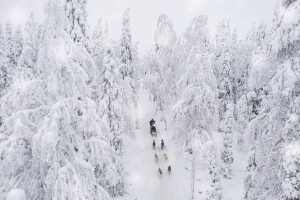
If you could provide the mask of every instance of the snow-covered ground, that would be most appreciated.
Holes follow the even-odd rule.
[[[7,195],[6,200],[23,200],[27,199],[25,197],[25,192],[23,190],[19,189],[14,189],[10,191]]]
[[[127,195],[121,198],[123,200],[188,200],[190,195],[191,180],[191,158],[187,153],[183,153],[182,148],[179,144],[174,143],[172,139],[172,133],[164,130],[165,125],[159,120],[159,116],[155,115],[155,105],[148,99],[148,93],[144,90],[139,91],[138,113],[140,124],[140,129],[136,130],[135,138],[126,138],[125,143],[125,157],[124,155],[126,169],[128,173],[128,182]],[[236,161],[233,165],[233,178],[230,180],[222,180],[223,192],[223,200],[236,200],[241,199],[243,192],[243,177],[246,159],[244,154],[234,151]],[[200,159],[197,163],[195,186],[195,199],[204,199],[206,187],[206,165],[205,160]],[[149,122],[152,118],[156,120],[156,124],[158,131],[158,135],[155,139],[156,143],[156,151],[152,147],[153,138],[149,132]],[[159,150],[161,139],[164,139],[166,147],[165,153],[169,156],[167,161],[163,159],[163,152]],[[215,139],[220,149],[222,142],[222,137],[216,132]],[[168,176],[167,169],[170,164],[172,168],[172,174]],[[159,157],[159,163],[156,162],[154,157],[155,151]],[[163,172],[162,178],[159,176],[158,171],[159,166]]]

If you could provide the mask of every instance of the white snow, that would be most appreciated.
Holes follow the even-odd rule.
[[[7,195],[6,200],[26,200],[25,192],[23,190],[19,189],[14,189],[10,191]]]

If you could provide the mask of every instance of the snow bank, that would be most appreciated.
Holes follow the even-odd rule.
[[[14,189],[10,191],[7,195],[6,200],[26,200],[26,196],[24,191],[20,189]]]

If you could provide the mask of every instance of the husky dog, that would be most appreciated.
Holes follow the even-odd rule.
[[[156,163],[158,163],[158,157],[156,153],[155,154],[154,156]]]
[[[171,166],[169,165],[167,170],[170,176],[171,172]]]
[[[163,150],[165,146],[164,143],[163,139],[162,141],[161,139],[161,150]]]
[[[165,155],[163,155],[166,161],[167,159],[168,161],[168,157],[166,153],[163,154]]]
[[[158,171],[160,178],[162,175],[162,171],[159,167],[158,169]]]

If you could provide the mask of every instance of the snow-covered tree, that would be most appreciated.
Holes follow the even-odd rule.
[[[245,176],[244,183],[244,188],[245,192],[244,199],[247,200],[253,199],[253,197],[251,196],[253,193],[253,185],[255,181],[253,178],[253,174],[257,166],[255,159],[255,150],[253,145],[250,149],[249,154],[248,152],[247,164]]]
[[[222,166],[222,172],[224,177],[228,179],[231,179],[232,173],[232,164],[234,159],[233,156],[233,152],[232,148],[233,142],[233,138],[234,120],[234,108],[232,104],[227,104],[226,106],[226,110],[224,122],[224,130],[223,149],[221,154]]]
[[[300,146],[299,141],[288,145],[284,153],[283,160],[283,180],[282,185],[284,196],[285,199],[290,200],[300,199]]]
[[[289,118],[287,121],[285,126],[283,130],[283,135],[285,139],[286,143],[283,152],[283,165],[281,173],[283,178],[282,186],[285,198],[288,199],[299,199],[300,197],[300,146],[299,142],[300,138],[300,96],[298,96],[292,104],[291,113]],[[298,94],[300,90],[297,90]],[[299,88],[299,84],[297,87]]]
[[[123,79],[128,86],[128,92],[127,90],[128,96],[127,98],[131,98],[134,97],[136,88],[135,89],[135,84],[134,80],[135,76],[135,67],[133,64],[133,48],[131,31],[130,22],[130,10],[129,8],[125,10],[123,17],[122,28],[122,32],[120,42],[120,58],[121,62],[119,68]],[[135,98],[131,99],[135,101]]]
[[[182,75],[177,84],[178,88],[182,92],[177,102],[173,108],[173,117],[177,131],[176,134],[184,144],[185,149],[193,155],[192,169],[191,200],[194,197],[195,163],[196,154],[199,154],[195,147],[195,143],[204,142],[210,140],[211,133],[215,126],[216,122],[217,111],[215,103],[216,103],[216,83],[212,67],[210,61],[210,49],[208,35],[207,20],[207,16],[200,16],[193,19],[191,26],[185,31],[185,37],[189,44],[193,41],[194,45],[190,51],[187,59],[185,62],[186,67]]]
[[[267,25],[262,22],[258,24],[254,24],[248,32],[245,40],[240,44],[238,46],[237,50],[238,50],[236,58],[236,66],[239,70],[236,69],[237,87],[237,97],[240,101],[244,94],[247,98],[247,102],[249,110],[248,111],[249,119],[255,118],[259,113],[262,101],[265,95],[262,88],[255,89],[250,89],[249,84],[252,85],[252,80],[249,81],[249,76],[254,63],[253,64],[253,60],[260,57],[261,52],[267,40]]]
[[[16,32],[13,32],[10,22],[7,22],[5,26],[5,34],[3,42],[2,40],[3,49],[2,53],[3,53],[1,61],[2,64],[1,69],[1,87],[0,96],[4,95],[7,91],[6,90],[10,87],[16,66],[22,52],[23,46],[23,40],[22,33],[20,28],[18,28]]]
[[[27,23],[25,27],[25,35],[24,42],[22,42],[21,33],[16,32],[19,36],[17,37],[19,42],[15,42],[17,48],[15,48],[16,50],[17,51],[13,54],[17,57],[20,57],[14,62],[17,62],[16,66],[14,66],[14,73],[6,74],[7,78],[10,74],[12,80],[11,81],[12,83],[17,82],[15,83],[22,84],[18,81],[19,76],[15,74],[22,74],[28,78],[28,79],[32,78],[32,72],[34,72],[38,56],[38,51],[42,40],[41,27],[41,26],[37,24],[38,23],[34,21],[33,15],[31,15],[30,19]],[[9,65],[8,58],[6,57],[6,63],[1,71],[5,74],[6,70]],[[8,86],[9,85],[4,85],[3,89]]]
[[[7,68],[8,60],[6,54],[6,50],[5,35],[2,28],[2,25],[0,25],[0,95],[1,97],[4,93],[7,86],[7,74],[8,76],[7,71],[8,70]]]
[[[4,53],[5,47],[5,43],[4,45],[5,40],[5,36],[3,30],[2,24],[0,24],[0,46],[1,44],[0,48],[1,52],[0,50],[0,56],[2,60],[5,56],[5,51]]]
[[[158,18],[156,30],[154,36],[155,46],[155,50],[159,50],[161,48],[168,48],[172,46],[176,41],[176,34],[173,28],[173,25],[170,19],[164,14],[163,14],[158,17]]]
[[[11,39],[13,34],[12,26],[9,20],[5,25],[5,37],[8,43]]]
[[[6,38],[6,49],[7,51],[6,56],[8,57],[9,61],[9,67],[10,67],[12,71],[17,64],[17,63],[22,51],[23,45],[23,39],[22,32],[20,28],[20,26],[14,33],[12,30],[11,24],[8,22],[6,25],[6,34],[5,32]]]
[[[291,142],[299,140],[299,132],[295,129],[287,128],[291,131],[286,132],[286,127],[289,120],[295,116],[294,106],[299,96],[300,52],[299,40],[300,20],[300,16],[298,11],[300,7],[300,1],[296,0],[292,1],[280,0],[277,6],[269,38],[266,44],[258,54],[254,58],[254,63],[249,78],[250,90],[260,90],[264,95],[261,102],[260,110],[257,117],[250,122],[256,130],[253,137],[256,151],[255,156],[255,160],[257,164],[257,169],[253,176],[253,190],[248,194],[254,199],[259,199],[267,197],[270,199],[280,199],[284,193],[282,185],[284,181],[279,172],[283,167],[284,159],[282,152]]]
[[[190,148],[192,137],[191,133],[196,129],[200,134],[210,133],[214,126],[217,114],[216,111],[216,86],[215,79],[211,65],[210,60],[207,21],[207,17],[205,16],[195,17],[191,25],[187,31],[186,36],[190,39],[194,41],[194,46],[191,50],[189,57],[187,58],[185,71],[178,82],[178,86],[181,90],[182,94],[173,109],[173,117],[180,137],[183,138],[187,148]],[[193,40],[197,38],[198,40]]]
[[[134,66],[132,65],[133,61],[132,48],[132,40],[130,23],[130,19],[129,12],[130,12],[129,8],[125,10],[123,17],[122,28],[122,32],[120,44],[121,62],[120,71],[122,75],[123,79],[124,79],[127,77],[133,78],[134,70]]]
[[[42,40],[42,32],[41,25],[40,25],[35,21],[34,16],[35,15],[31,14],[28,22],[26,23],[25,30],[24,45],[22,53],[18,62],[18,66],[23,68],[23,67],[27,68],[34,69],[34,65],[36,64],[38,56],[38,51],[40,47],[40,44]]]
[[[102,67],[103,63],[103,59],[105,55],[105,39],[102,26],[102,21],[101,17],[98,21],[96,26],[93,31],[91,39],[92,44],[90,45],[92,49],[91,48],[91,53],[95,62],[96,66],[100,69]]]
[[[158,17],[157,25],[156,30],[154,36],[155,45],[154,52],[154,56],[156,56],[158,60],[161,73],[162,80],[159,84],[160,94],[158,101],[156,101],[157,106],[157,110],[164,112],[169,103],[172,105],[175,101],[177,97],[176,92],[176,80],[178,80],[177,74],[178,70],[178,65],[176,57],[175,58],[177,48],[176,43],[177,40],[175,31],[174,31],[172,22],[167,16],[163,14]],[[158,84],[156,83],[152,83],[153,85]]]
[[[75,43],[76,42],[80,43],[84,44],[84,45],[87,50],[83,50],[82,54],[86,54],[86,56],[88,56],[87,54],[91,54],[90,49],[89,37],[89,33],[87,21],[87,15],[86,8],[87,0],[64,0],[64,11],[68,19],[65,23],[66,23],[65,29],[69,34]],[[84,64],[85,70],[88,75],[89,79],[88,82],[89,86],[93,81],[95,77],[95,75],[96,67],[93,60],[89,60],[89,63]],[[84,62],[81,60],[77,59],[78,62]]]
[[[222,190],[220,176],[220,169],[218,163],[218,161],[215,149],[213,145],[214,144],[209,144],[208,147],[208,160],[209,158],[208,165],[208,172],[209,188],[206,193],[206,199],[209,200],[221,200],[222,198]]]
[[[232,102],[236,102],[236,80],[234,68],[235,62],[236,35],[234,31],[231,29],[229,20],[224,20],[217,26],[217,33],[215,39],[215,49],[214,53],[213,62],[214,70],[217,81],[218,86],[219,106],[219,115],[221,123],[220,124],[220,128],[222,131],[223,125],[222,121],[224,120],[224,115],[226,111],[226,104]]]
[[[118,172],[120,177],[115,185],[107,186],[109,189],[111,195],[115,197],[124,194],[124,173],[122,169],[121,162],[121,158],[123,147],[122,137],[126,129],[126,125],[124,107],[122,96],[122,91],[120,86],[121,76],[117,68],[116,63],[112,54],[111,50],[109,48],[103,61],[104,64],[101,70],[100,75],[100,88],[101,94],[98,105],[99,106],[98,111],[101,118],[105,120],[108,124],[109,130],[109,138],[111,146],[114,148],[115,152],[114,158],[118,164],[119,168]]]
[[[145,57],[143,65],[145,66],[145,70],[144,85],[146,89],[150,92],[150,96],[151,100],[157,104],[157,110],[163,110],[164,106],[162,105],[166,104],[163,102],[165,101],[162,95],[162,88],[160,83],[164,82],[163,81],[163,74],[160,63],[160,59],[158,55],[154,51],[150,50],[152,51]]]
[[[12,61],[14,66],[18,65],[17,64],[23,49],[23,46],[24,44],[22,31],[20,27],[18,27],[14,35],[13,34],[14,38],[13,40],[14,44],[13,49],[14,47],[13,52],[13,59]]]
[[[253,53],[261,51],[265,44],[264,44],[266,40],[267,36],[267,28],[268,30],[267,24],[266,24],[263,22],[257,23],[259,24],[254,23],[251,28],[248,32],[246,38],[247,41],[251,47],[250,50],[250,51],[254,52],[253,51],[255,52]]]
[[[138,129],[139,123],[137,119],[137,115],[136,111],[137,107],[137,87],[136,66],[134,66],[135,63],[133,55],[134,55],[134,51],[132,41],[131,29],[130,24],[130,16],[129,14],[130,10],[129,8],[125,10],[123,17],[122,28],[120,43],[118,48],[120,59],[119,67],[118,67],[123,79],[122,83],[123,91],[123,97],[124,101],[128,108],[127,111],[129,118],[132,122],[133,125],[127,126],[129,127],[134,125]]]
[[[237,109],[237,129],[238,133],[237,140],[237,145],[240,150],[244,149],[245,133],[249,120],[249,114],[248,103],[246,95],[243,95],[239,100],[236,107]]]
[[[101,69],[99,77],[100,77],[99,90],[100,90],[99,107],[98,111],[101,117],[105,119],[108,123],[110,129],[110,133],[112,134],[111,142],[117,151],[120,152],[122,148],[121,139],[121,133],[124,132],[125,127],[124,116],[124,106],[122,96],[122,92],[120,84],[121,77],[117,68],[115,59],[113,54],[109,48],[103,61],[105,63]]]
[[[109,143],[108,129],[105,124],[98,116],[96,112],[96,104],[90,97],[91,90],[87,84],[89,79],[85,65],[89,65],[92,61],[84,46],[81,42],[76,42],[70,33],[66,31],[66,25],[68,21],[64,8],[64,3],[60,0],[52,0],[47,6],[47,17],[43,25],[44,35],[34,71],[29,72],[33,75],[28,77],[26,73],[17,73],[11,88],[6,95],[2,97],[0,105],[4,118],[4,122],[0,130],[0,153],[1,157],[0,168],[0,199],[4,199],[6,194],[16,187],[26,192],[26,197],[33,200],[42,199],[48,200],[53,199],[110,199],[107,186],[112,185],[120,178],[118,173],[119,167],[111,155],[114,150]]]
[[[161,115],[161,121],[164,121],[165,125],[165,128],[167,128],[165,114],[172,105],[176,102],[177,98],[177,93],[176,84],[179,77],[179,64],[178,60],[176,56],[178,48],[177,49],[176,41],[177,41],[175,32],[171,20],[164,14],[158,17],[156,29],[154,36],[155,43],[150,52],[146,56],[144,63],[145,73],[144,82],[145,87],[149,90],[151,98],[156,104],[156,112]]]
[[[67,22],[66,31],[70,34],[72,38],[75,42],[79,42],[80,41],[86,44],[86,40],[88,36],[88,27],[86,18],[87,18],[86,6],[87,0],[65,0],[65,12],[67,16],[68,20]]]

